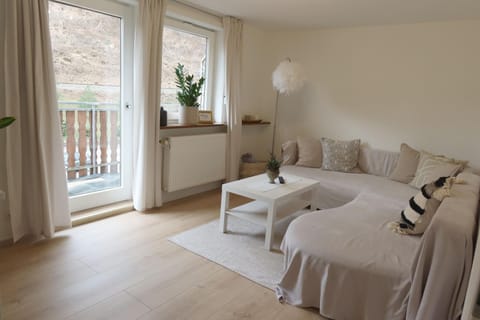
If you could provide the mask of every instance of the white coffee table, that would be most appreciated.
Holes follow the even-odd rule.
[[[251,222],[260,225],[265,226],[266,230],[265,241],[265,248],[271,251],[273,236],[273,227],[276,221],[280,220],[310,205],[312,200],[312,191],[320,182],[310,179],[287,174],[282,175],[285,179],[286,184],[270,184],[266,174],[261,174],[256,176],[223,184],[222,189],[222,193],[220,219],[220,231],[226,234],[227,230],[228,216],[231,215]],[[229,197],[231,193],[243,196],[254,200],[253,201],[235,208],[229,208]]]

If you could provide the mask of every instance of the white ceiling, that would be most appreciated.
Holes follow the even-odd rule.
[[[398,24],[435,21],[473,19],[480,19],[480,0],[179,0],[181,2],[214,14],[235,16],[253,24],[270,29],[298,29],[332,27],[343,27],[373,25]]]

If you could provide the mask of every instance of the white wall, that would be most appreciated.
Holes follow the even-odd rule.
[[[242,84],[241,88],[242,92],[241,101],[242,107],[241,114],[254,114],[259,115],[261,119],[271,121],[274,102],[274,92],[271,79],[271,73],[276,63],[271,57],[272,55],[271,48],[273,44],[271,38],[272,34],[252,26],[248,24],[244,24],[243,35],[242,70]],[[251,152],[258,160],[264,160],[268,158],[268,154],[271,147],[272,130],[272,126],[260,126],[242,126],[242,140],[241,153]]]
[[[374,147],[397,151],[401,142],[406,142],[417,148],[458,158],[469,160],[474,167],[480,168],[480,151],[479,147],[480,125],[480,20],[388,26],[348,28],[272,34],[274,44],[270,48],[270,59],[276,62],[287,56],[300,62],[305,67],[309,80],[302,92],[291,96],[280,98],[279,142],[302,134],[317,137],[327,136],[342,139],[360,138]],[[252,73],[249,79],[244,80],[252,86],[266,80]]]

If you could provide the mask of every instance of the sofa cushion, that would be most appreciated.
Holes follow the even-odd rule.
[[[410,183],[410,185],[417,188],[421,188],[425,184],[430,183],[436,180],[441,177],[448,176],[452,176],[458,173],[464,166],[464,162],[459,162],[453,159],[446,158],[442,156],[436,156],[431,154],[427,152],[422,151],[420,155],[420,160],[415,175],[414,179]]]
[[[327,170],[345,172],[349,172],[356,168],[358,163],[358,158],[360,143],[359,139],[348,141],[337,140],[326,138],[322,138],[321,141],[323,156],[322,169]]]
[[[402,143],[400,149],[400,153],[398,161],[396,166],[392,173],[390,174],[389,179],[404,183],[408,183],[412,181],[415,175],[416,170],[418,165],[420,154],[418,151],[412,148],[408,145],[406,143]]]
[[[295,165],[298,160],[298,153],[297,142],[293,140],[289,140],[282,144],[281,148],[282,156],[282,165]]]
[[[358,165],[362,172],[379,176],[389,176],[395,168],[398,162],[399,156],[399,152],[383,151],[385,150],[374,149],[364,145],[360,146]]]
[[[306,137],[297,137],[298,156],[298,160],[296,164],[297,166],[301,166],[318,168],[322,166],[322,147],[320,141],[312,138]]]

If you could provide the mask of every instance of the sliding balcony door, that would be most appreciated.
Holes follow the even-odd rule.
[[[126,5],[102,0],[74,0],[66,2],[49,1],[50,29],[57,86],[58,111],[61,121],[64,146],[64,164],[68,181],[68,187],[72,212],[120,201],[131,199],[132,151],[132,110],[128,108],[132,100],[133,56],[133,8]]]

